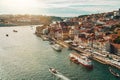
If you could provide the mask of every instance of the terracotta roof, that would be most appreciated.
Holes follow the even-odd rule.
[[[111,40],[115,40],[118,36],[117,34],[112,34],[110,35],[111,39]]]
[[[112,43],[112,46],[113,44],[115,48],[116,47],[118,49],[120,49],[120,44],[116,44]]]

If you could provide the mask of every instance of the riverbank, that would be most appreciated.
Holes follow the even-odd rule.
[[[58,80],[58,77],[52,76],[52,74],[47,70],[51,67],[55,68],[56,69],[67,77],[71,79],[72,80],[113,80],[117,80],[119,79],[115,77],[109,72],[108,67],[107,65],[104,65],[97,62],[93,60],[94,68],[93,70],[88,70],[84,67],[82,65],[78,65],[70,61],[68,55],[73,51],[66,49],[68,48],[63,48],[61,52],[54,51],[51,47],[51,46],[48,41],[43,41],[41,38],[34,35],[34,27],[32,30],[30,26],[26,26],[24,27],[1,27],[0,30],[1,34],[0,35],[0,45],[1,43],[0,50],[0,79],[5,80]],[[14,29],[18,31],[18,33],[14,33],[13,31]],[[9,37],[4,36],[7,32],[9,35]],[[118,72],[120,72],[119,70]]]
[[[25,25],[21,25],[9,24],[0,24],[0,27],[15,27],[20,26],[18,27],[22,26],[20,27],[27,26],[40,26],[42,24],[36,25],[37,24],[33,25],[28,25],[30,24]]]
[[[104,52],[104,54],[99,51],[96,51],[92,49],[94,51],[91,51],[87,48],[84,49],[79,47],[74,47],[71,45],[67,43],[63,40],[58,40],[54,38],[49,38],[58,44],[64,47],[65,48],[71,49],[76,51],[80,54],[84,55],[96,61],[106,65],[113,66],[119,69],[120,69],[120,65],[119,61],[120,57],[119,56],[107,53]],[[48,36],[46,35],[47,36],[42,35],[41,36],[42,39],[46,37]],[[113,59],[110,58],[111,56],[112,58]]]
[[[66,43],[64,44],[64,42],[59,41],[61,42],[57,41],[59,44],[64,45],[65,45],[69,47],[71,49],[72,49],[80,53],[81,54],[82,54],[90,58],[103,64],[104,64],[116,67],[116,68],[120,69],[120,64],[118,60],[120,59],[120,57],[119,57],[116,55],[105,53],[104,54],[99,52],[91,52],[85,51],[88,49],[83,49],[79,47],[68,46],[69,45]],[[114,59],[109,58],[109,56],[113,58]],[[116,60],[114,60],[115,58]],[[62,43],[63,44],[61,44],[61,43]],[[99,53],[99,54],[98,55],[98,53]],[[116,58],[117,58],[118,59],[116,59]]]

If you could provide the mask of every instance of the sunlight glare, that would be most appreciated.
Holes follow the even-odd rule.
[[[41,1],[38,2],[37,0],[6,0],[8,1],[4,0],[3,4],[7,6],[8,7],[19,9],[30,8],[36,8],[34,7],[44,8],[45,6],[45,4]]]

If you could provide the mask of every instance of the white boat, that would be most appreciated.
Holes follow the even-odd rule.
[[[49,68],[49,70],[52,74],[56,75],[54,74],[58,74],[58,71],[57,70],[53,68]]]
[[[13,32],[19,32],[17,30],[13,30]]]
[[[109,67],[109,71],[112,72],[110,73],[117,77],[120,77],[120,76],[117,72],[113,71],[111,67]]]
[[[48,41],[49,39],[47,36],[43,35],[41,35],[42,40],[44,41]]]
[[[78,47],[79,45],[75,43],[70,44],[74,47]]]
[[[80,55],[77,53],[70,53],[69,58],[70,56],[70,60],[78,64],[80,64],[88,68],[93,68],[93,66],[92,61],[85,56],[81,55]]]
[[[61,51],[62,49],[62,48],[59,44],[56,44],[52,45],[52,48],[57,51]]]
[[[57,70],[53,68],[49,68],[49,72],[50,72],[57,77],[63,80],[71,80],[65,76],[61,73],[57,71]]]

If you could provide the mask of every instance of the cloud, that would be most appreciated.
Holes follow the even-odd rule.
[[[60,1],[54,0],[46,0],[48,1],[42,1],[46,3],[45,4],[48,6],[45,8],[64,8],[68,9],[69,8],[77,10],[81,10],[88,11],[86,10],[91,11],[102,11],[100,12],[111,10],[118,9],[120,4],[120,1],[118,0],[58,0]]]
[[[47,4],[55,5],[53,4],[60,5],[119,5],[120,3],[120,1],[118,0],[58,0],[60,1],[56,0],[49,0],[45,1],[43,0],[43,2],[45,2]]]
[[[22,4],[25,4],[25,5],[21,6],[21,4],[18,4],[19,6],[18,10],[17,7],[14,7],[18,5],[15,5],[13,6],[13,4],[11,2],[14,2],[15,0],[0,0],[0,13],[22,13],[22,11],[25,11],[23,13],[28,13],[29,14],[30,13],[30,14],[46,14],[46,15],[57,15],[57,16],[76,16],[76,15],[81,15],[81,14],[91,14],[91,13],[106,12],[108,11],[118,10],[118,8],[120,8],[119,4],[120,5],[120,0],[22,0],[24,2],[24,1],[28,1],[28,2]],[[10,3],[11,4],[10,6],[6,5],[6,3]],[[31,1],[33,3],[30,5],[29,1]],[[17,1],[21,2],[21,0],[16,0]],[[22,10],[21,8],[24,8],[24,10]],[[13,10],[13,7],[16,8]],[[6,6],[8,6],[7,8]],[[13,6],[12,8],[11,6]],[[10,1],[12,1],[10,2]],[[3,3],[5,3],[3,4]],[[25,8],[25,7],[27,7]],[[15,10],[16,9],[16,11]],[[32,1],[33,1],[33,2]],[[34,2],[35,1],[35,2]],[[15,4],[15,3],[14,4]]]
[[[110,11],[117,10],[119,8],[120,2],[119,0],[65,0],[57,1],[53,0],[49,2],[49,0],[47,3],[50,7],[47,8],[55,8],[56,10],[56,8],[61,11],[63,11],[61,9],[63,8],[67,10],[67,11],[66,12],[70,12],[70,11],[68,11],[70,8],[71,10],[71,12],[71,13],[75,12],[74,13],[76,12],[77,15],[79,11],[79,14],[81,14],[81,11],[86,12],[88,12],[88,14],[91,13],[105,12]]]

